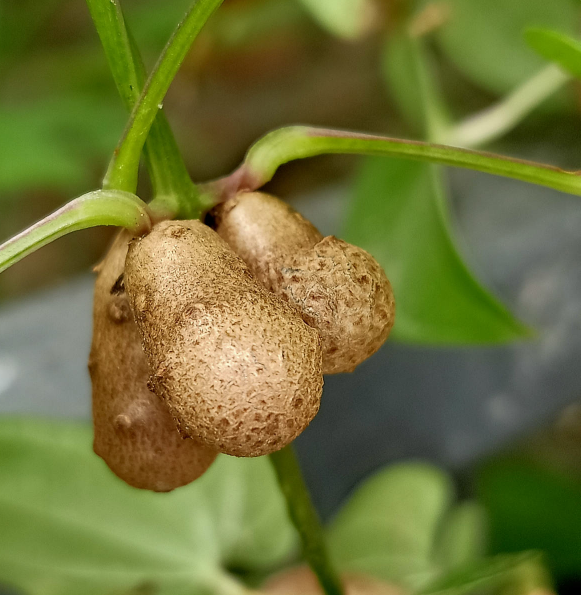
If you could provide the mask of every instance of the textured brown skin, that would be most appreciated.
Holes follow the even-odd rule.
[[[281,572],[269,578],[261,591],[271,595],[323,595],[323,591],[313,572],[307,566],[299,566]],[[360,574],[348,573],[342,575],[346,595],[405,595],[406,592],[401,587],[383,582],[371,577]]]
[[[94,329],[89,364],[93,393],[94,452],[103,458],[112,471],[130,485],[139,488],[165,492],[189,483],[199,477],[211,464],[218,453],[191,439],[185,439],[180,435],[168,410],[158,397],[148,389],[149,370],[146,358],[122,282],[122,275],[130,236],[122,231],[97,269],[94,299]]]
[[[386,340],[394,323],[395,303],[391,286],[382,268],[372,256],[364,250],[331,236],[323,238],[313,225],[281,200],[263,193],[241,193],[215,210],[216,229],[238,255],[243,258],[254,274],[267,288],[286,299],[301,312],[304,320],[320,332],[323,346],[323,373],[328,374],[353,371],[356,366],[376,352]]]
[[[150,234],[131,243],[126,262],[126,286],[152,372],[151,384],[158,395],[163,398],[183,434],[200,438],[208,446],[234,456],[259,456],[281,449],[301,433],[318,412],[322,390],[321,351],[319,334],[306,324],[295,310],[256,281],[245,264],[212,229],[198,221],[167,221],[156,225]]]

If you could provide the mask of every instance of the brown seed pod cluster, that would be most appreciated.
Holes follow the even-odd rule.
[[[156,225],[146,237],[131,239],[122,232],[100,266],[95,288],[94,333],[90,362],[93,387],[94,449],[118,475],[132,485],[164,492],[194,480],[210,466],[217,452],[244,457],[268,454],[285,447],[303,431],[319,410],[324,374],[351,370],[377,350],[386,339],[393,323],[394,305],[390,284],[380,266],[367,252],[333,237],[323,237],[313,225],[278,199],[261,193],[241,193],[216,210],[217,232],[199,221],[165,221]]]
[[[149,369],[122,281],[129,238],[127,232],[121,232],[98,268],[94,297],[94,327],[89,366],[92,383],[94,434],[94,450],[120,478],[135,487],[157,491],[168,491],[191,482],[202,474],[212,463],[217,453],[193,439],[185,439],[179,434],[168,410],[155,394],[148,389]]]
[[[216,230],[248,265],[255,276],[262,284],[297,308],[306,322],[321,333],[323,349],[323,374],[349,372],[379,349],[387,338],[394,322],[395,303],[390,283],[380,265],[364,250],[331,236],[324,238],[313,225],[281,200],[261,192],[245,192],[238,195],[215,209]]]
[[[322,361],[320,339],[317,331],[307,325],[296,310],[256,281],[246,265],[213,230],[199,221],[167,221],[156,225],[150,234],[131,243],[126,260],[125,282],[152,374],[151,385],[175,419],[182,434],[198,438],[207,446],[234,456],[257,456],[279,450],[301,433],[318,411],[322,388]]]

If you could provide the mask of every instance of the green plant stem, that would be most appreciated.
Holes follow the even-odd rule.
[[[147,206],[135,195],[121,191],[109,190],[97,190],[72,200],[63,207],[29,228],[0,245],[0,272],[5,270],[29,254],[57,239],[72,232],[101,225],[113,225],[127,228],[138,236],[152,227]]]
[[[145,146],[145,157],[152,182],[154,199],[152,206],[152,210],[164,212],[170,217],[197,218],[201,212],[198,190],[190,177],[168,122],[163,111],[159,111],[151,127]],[[146,78],[146,71],[137,47],[126,24],[119,0],[86,0],[103,47],[109,66],[119,93],[127,110],[131,111],[139,100]]]
[[[548,65],[496,104],[470,117],[456,125],[442,137],[443,142],[451,145],[465,147],[477,147],[497,139],[513,128],[543,102],[573,78],[556,65]]]
[[[104,188],[113,188],[130,192],[136,192],[140,155],[151,127],[160,109],[167,91],[187,53],[202,27],[213,12],[221,4],[223,0],[196,0],[174,32],[167,44],[147,82],[138,102],[133,109],[127,128],[114,154],[104,181]]]
[[[206,200],[221,201],[232,191],[257,189],[272,179],[278,167],[290,161],[319,155],[336,153],[378,155],[404,158],[470,169],[532,183],[581,197],[581,172],[566,171],[557,167],[483,152],[430,143],[310,127],[292,126],[273,131],[256,142],[249,150],[241,167],[225,178],[206,184],[203,190],[207,195]]]
[[[333,567],[326,548],[322,526],[312,502],[301,472],[293,447],[290,445],[270,455],[270,459],[274,467],[281,490],[285,497],[290,517],[300,536],[304,555],[306,560],[317,577],[326,595],[344,595],[344,590],[339,575]]]

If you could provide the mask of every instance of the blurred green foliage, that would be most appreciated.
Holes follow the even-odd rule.
[[[285,503],[267,459],[238,459],[222,456],[199,481],[169,494],[157,494],[131,488],[115,477],[92,451],[92,432],[88,426],[67,423],[1,420],[0,425],[0,469],[2,492],[0,499],[0,581],[20,587],[32,595],[59,594],[101,595],[147,582],[156,584],[156,593],[192,593],[198,588],[219,594],[229,585],[224,569],[227,565],[258,571],[272,568],[289,558],[296,546],[296,536],[286,514]]]
[[[0,582],[22,589],[28,595],[111,595],[121,593],[244,595],[250,591],[227,569],[236,569],[237,574],[260,576],[296,558],[297,537],[286,512],[285,503],[267,458],[241,459],[222,455],[201,479],[166,495],[133,489],[113,475],[91,449],[92,433],[89,426],[67,422],[4,419],[0,421],[0,527]],[[484,575],[494,589],[503,588],[522,568],[523,556],[485,559],[484,522],[481,509],[473,501],[455,505],[451,479],[439,469],[420,463],[401,463],[379,471],[356,490],[330,526],[328,537],[331,552],[341,570],[363,572],[409,591],[428,594],[435,592],[429,583],[454,585],[456,595],[472,594]]]
[[[60,97],[53,97],[35,101],[33,105],[16,105],[6,106],[0,112],[0,128],[2,132],[2,141],[0,145],[0,190],[5,196],[20,191],[24,187],[40,188],[66,192],[73,195],[95,175],[90,166],[107,154],[117,141],[118,131],[122,129],[125,117],[117,102],[100,100],[90,95],[71,94]]]
[[[570,471],[566,473],[550,465],[544,464],[531,454],[517,451],[491,459],[478,473],[477,490],[479,499],[485,507],[490,519],[491,550],[495,552],[516,552],[532,548],[544,551],[551,568],[558,579],[578,579],[581,575],[581,478]]]
[[[437,545],[446,520],[456,513],[450,511],[454,496],[454,490],[449,477],[439,470],[426,464],[417,463],[397,465],[378,473],[363,483],[340,512],[330,527],[329,543],[337,563],[351,572],[358,572],[375,576],[389,582],[401,584],[412,590],[423,588],[438,576],[454,567],[457,561],[454,556],[448,557]],[[469,530],[464,544],[476,560],[484,554],[478,549],[482,544],[483,527],[466,517],[463,521]]]
[[[566,35],[561,32],[548,29],[536,28],[529,28],[525,33],[525,38],[529,45],[541,56],[547,60],[554,62],[578,78],[581,78],[581,42],[578,40]]]
[[[437,33],[438,43],[450,61],[469,79],[491,92],[500,95],[505,94],[534,74],[543,64],[542,60],[528,49],[523,42],[523,31],[530,26],[542,26],[557,29],[569,34],[574,34],[578,25],[579,15],[579,0],[528,0],[524,2],[515,0],[447,0],[445,4],[450,17]],[[426,4],[431,0],[422,0]]]

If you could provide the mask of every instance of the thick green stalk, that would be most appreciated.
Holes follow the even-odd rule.
[[[84,195],[71,201],[61,208],[29,228],[0,245],[0,273],[29,254],[57,239],[72,232],[96,226],[109,225],[124,227],[138,235],[152,228],[147,206],[135,195],[117,190],[99,190]]]
[[[151,127],[145,146],[145,157],[152,182],[154,195],[153,210],[166,212],[168,216],[177,216],[187,218],[198,217],[200,213],[199,194],[189,175],[168,122],[163,112],[159,111]],[[146,78],[146,72],[140,54],[126,25],[119,0],[86,0],[100,39],[117,88],[125,106],[130,113],[139,100]]]
[[[140,155],[151,127],[160,109],[168,89],[193,42],[207,20],[224,0],[196,0],[169,40],[146,84],[139,101],[134,107],[126,130],[115,152],[104,181],[104,187],[134,192],[136,188]]]
[[[317,577],[326,595],[344,595],[344,590],[339,576],[332,564],[326,548],[322,526],[307,489],[292,445],[270,455],[270,459],[274,467],[281,490],[285,496],[290,517],[301,538],[304,557]]]
[[[263,137],[251,147],[240,169],[227,178],[208,184],[205,191],[215,193],[229,188],[235,178],[240,181],[240,189],[256,189],[268,182],[280,166],[290,161],[325,154],[341,153],[392,156],[470,169],[532,183],[575,195],[581,196],[581,173],[577,171],[568,171],[552,166],[489,153],[430,143],[303,126],[292,126],[276,130]]]

